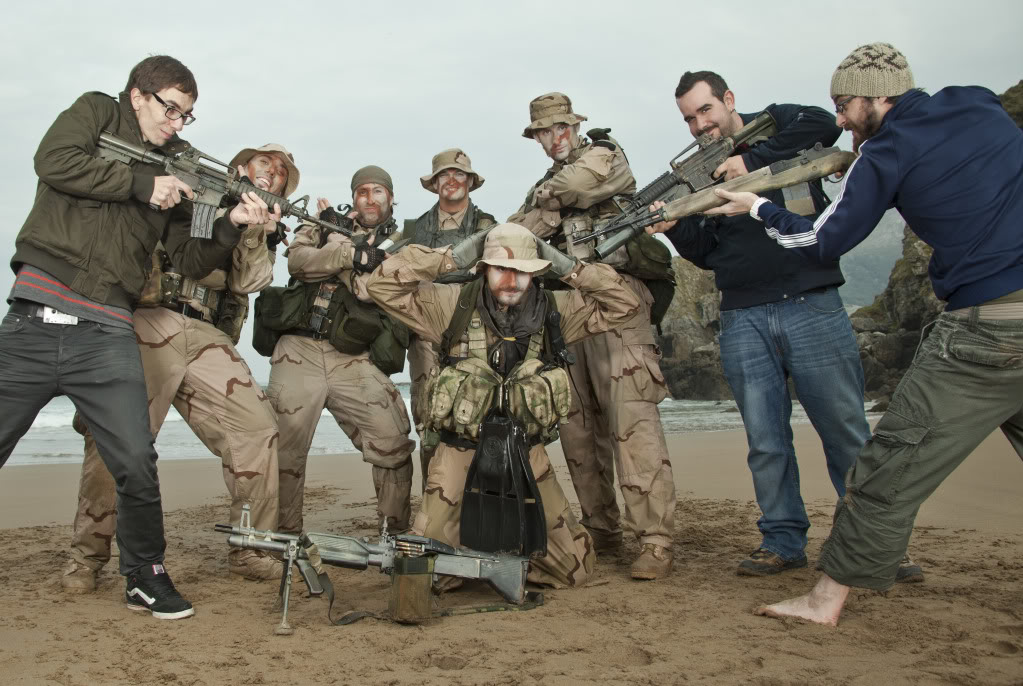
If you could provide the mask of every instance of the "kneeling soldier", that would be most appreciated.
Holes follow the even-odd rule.
[[[442,367],[426,383],[427,425],[440,433],[441,440],[430,464],[422,507],[414,522],[414,532],[457,545],[460,540],[460,519],[467,472],[479,439],[479,426],[491,407],[498,386],[507,387],[507,410],[524,426],[529,443],[529,462],[542,499],[547,531],[547,554],[531,563],[530,582],[577,587],[591,574],[595,558],[592,539],[576,519],[550,465],[544,445],[556,438],[558,424],[568,413],[572,395],[564,370],[552,364],[558,346],[544,331],[550,307],[558,309],[564,345],[618,326],[640,311],[639,300],[612,268],[598,264],[584,265],[541,242],[520,225],[502,224],[486,233],[476,234],[453,248],[431,249],[411,244],[386,261],[368,278],[368,294],[391,316],[440,349]],[[468,266],[479,258],[479,277],[465,285],[432,283],[437,277]],[[552,292],[541,289],[533,279],[546,270],[569,286],[568,290]]]

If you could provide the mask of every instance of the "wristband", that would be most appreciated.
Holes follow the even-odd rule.
[[[761,197],[756,200],[751,207],[749,211],[750,216],[754,219],[763,223],[763,219],[759,216],[758,211],[761,206],[770,201],[766,198]]]

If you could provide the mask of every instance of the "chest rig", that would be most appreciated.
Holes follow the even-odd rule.
[[[483,280],[479,279],[462,286],[458,307],[441,345],[442,366],[432,368],[429,377],[422,387],[420,402],[428,408],[425,429],[438,433],[443,441],[460,447],[470,447],[478,443],[481,423],[492,408],[499,407],[521,423],[531,444],[548,443],[558,439],[558,423],[566,421],[571,405],[571,387],[563,356],[552,353],[558,349],[565,350],[560,329],[560,316],[552,293],[545,291],[547,311],[544,326],[530,335],[525,356],[503,377],[493,367],[499,362],[488,358],[487,329],[476,307]]]

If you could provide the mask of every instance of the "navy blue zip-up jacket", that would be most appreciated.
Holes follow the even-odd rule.
[[[835,202],[814,222],[788,212],[772,203],[765,203],[757,210],[770,236],[787,249],[811,259],[829,261],[853,248],[873,230],[885,211],[894,206],[918,236],[935,249],[928,270],[935,293],[953,309],[979,304],[1023,288],[1023,135],[992,92],[980,87],[947,87],[931,96],[921,91],[906,92],[886,114],[877,133],[860,146],[860,155],[848,170]]]
[[[715,283],[722,293],[721,310],[730,310],[781,301],[812,289],[843,284],[844,280],[836,258],[825,264],[806,259],[784,249],[764,233],[762,225],[748,215],[733,217],[710,217],[695,215],[681,220],[665,234],[681,256],[701,268],[715,271]],[[833,145],[841,133],[832,114],[818,107],[789,104],[772,104],[765,109],[775,118],[777,131],[775,135],[740,154],[748,171],[752,172],[778,161],[794,158],[801,150],[812,148],[819,141],[825,146]],[[809,185],[818,214],[828,203],[819,181]],[[782,203],[782,191],[775,191],[764,196]],[[744,124],[749,124],[757,114],[739,114]]]

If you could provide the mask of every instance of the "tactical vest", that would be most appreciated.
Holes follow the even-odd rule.
[[[494,216],[481,211],[470,200],[458,229],[439,229],[439,205],[437,204],[413,222],[406,220],[404,236],[408,242],[434,248],[441,248],[451,245],[455,245],[479,230],[497,224]],[[469,272],[469,267],[439,276],[433,281],[437,283],[464,283],[472,280],[475,276]]]
[[[202,285],[196,280],[184,276],[174,267],[161,241],[149,258],[149,275],[138,303],[138,307],[164,307],[211,324],[228,335],[233,343],[237,343],[248,312],[248,296],[234,294],[227,289],[216,289]],[[202,309],[195,307],[197,303]]]
[[[621,209],[613,197],[587,209],[567,208],[562,210],[561,230],[554,239],[561,242],[555,245],[564,252],[585,262],[600,262],[609,265],[617,271],[638,278],[646,285],[654,299],[651,309],[651,323],[659,327],[673,298],[676,285],[671,253],[667,246],[652,235],[641,233],[606,258],[600,259],[594,251],[595,247],[611,236],[575,245],[572,240],[586,235],[599,228],[602,222],[619,214]],[[607,140],[610,144],[621,147],[616,140],[607,135],[607,129],[593,129],[586,134],[595,140]],[[578,149],[580,156],[590,149],[593,143]],[[552,288],[563,288],[563,284],[558,282],[547,284]]]
[[[472,444],[478,442],[480,426],[490,409],[497,405],[522,424],[531,443],[549,443],[558,439],[558,423],[566,420],[571,407],[571,386],[566,368],[555,363],[550,348],[550,332],[546,325],[530,336],[525,357],[503,378],[491,366],[487,358],[487,335],[484,323],[475,305],[483,284],[482,278],[462,286],[459,298],[459,306],[445,335],[445,341],[451,341],[444,366],[431,369],[429,378],[421,387],[421,401],[426,410],[425,429],[441,434],[442,441],[451,442],[450,436]],[[458,312],[468,312],[472,308],[463,332],[459,334]],[[548,307],[557,311],[556,301],[550,292],[544,290]]]

